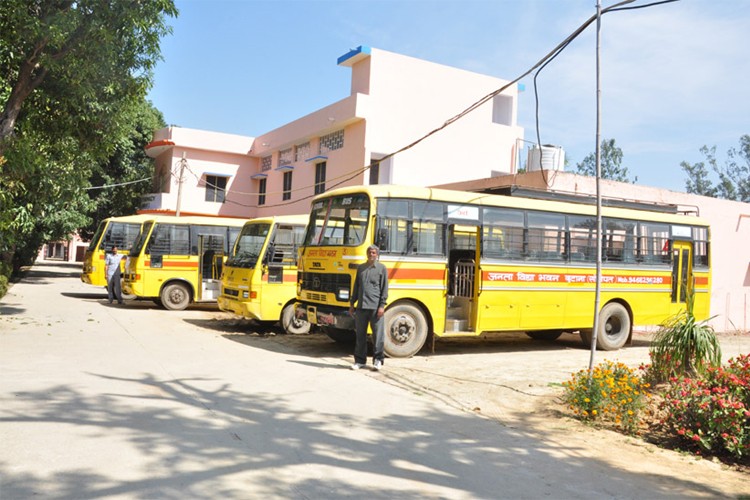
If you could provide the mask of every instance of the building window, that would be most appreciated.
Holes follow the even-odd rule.
[[[259,186],[258,205],[264,205],[266,201],[267,180],[268,179],[264,178],[259,180]]]
[[[343,129],[321,137],[320,136],[319,149],[319,154],[324,154],[330,151],[339,149],[343,148],[344,144],[344,131]]]
[[[326,166],[326,162],[316,163],[315,178],[315,184],[314,193],[319,194],[325,192]]]
[[[206,180],[205,201],[223,203],[225,200],[225,196],[227,181],[227,177],[222,176],[206,175]]]
[[[512,120],[513,98],[507,95],[499,94],[493,98],[493,102],[492,119],[493,123],[510,126],[513,126]]]
[[[310,143],[309,141],[302,144],[295,146],[294,157],[294,161],[303,161],[311,156],[310,151]]]
[[[279,159],[278,166],[290,165],[293,161],[293,152],[292,148],[287,148],[279,152]]]
[[[293,171],[288,171],[283,173],[283,191],[282,200],[287,200],[291,199],[292,181],[292,177]]]
[[[374,185],[379,183],[379,179],[380,163],[378,162],[372,162],[369,171],[369,184]]]
[[[261,159],[261,170],[262,172],[270,170],[272,166],[272,156],[269,155],[262,158]]]

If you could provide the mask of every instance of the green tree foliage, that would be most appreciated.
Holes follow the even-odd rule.
[[[637,182],[637,176],[631,180],[628,169],[622,165],[623,155],[622,151],[615,143],[615,139],[602,139],[600,154],[601,174],[601,178],[622,182],[634,183]],[[591,153],[576,165],[576,172],[581,175],[592,176],[596,176],[596,158],[595,153]]]
[[[730,148],[727,153],[727,158],[724,165],[720,166],[716,157],[716,147],[703,146],[699,151],[705,156],[705,161],[693,164],[683,161],[681,167],[688,177],[686,181],[686,191],[690,193],[744,202],[750,202],[750,134],[741,136],[739,148]],[[718,182],[714,185],[709,176],[709,168],[718,176]]]
[[[172,0],[4,0],[0,5],[0,261],[13,262],[14,267],[29,263],[45,241],[64,238],[76,229],[91,224],[89,215],[101,202],[102,192],[90,197],[87,186],[115,180],[120,171],[128,171],[123,165],[130,153],[127,142],[138,143],[142,130],[133,127],[148,126],[156,121],[138,116],[155,112],[144,98],[152,80],[152,69],[160,57],[159,40],[171,31],[165,20],[177,14]]]
[[[142,195],[151,192],[154,164],[153,160],[146,155],[144,147],[151,141],[153,131],[165,126],[163,115],[148,102],[144,100],[128,113],[130,124],[127,128],[128,133],[114,140],[114,149],[109,157],[91,177],[92,186],[88,191],[93,206],[89,223],[79,229],[79,234],[85,239],[89,239],[93,234],[99,222],[107,217],[134,214],[140,205]]]

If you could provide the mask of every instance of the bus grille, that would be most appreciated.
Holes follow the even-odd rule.
[[[234,297],[238,297],[239,295],[239,290],[227,288],[223,288],[223,294],[227,296]]]
[[[315,293],[330,293],[337,294],[340,289],[344,289],[351,290],[351,277],[347,274],[319,273],[301,272],[301,286],[302,290]]]
[[[325,294],[310,292],[305,292],[305,299],[310,300],[318,302],[327,302]]]

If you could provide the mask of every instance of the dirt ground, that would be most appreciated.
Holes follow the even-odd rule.
[[[643,439],[585,425],[570,417],[560,403],[561,383],[569,379],[571,374],[588,367],[591,354],[576,335],[566,334],[553,342],[536,341],[521,333],[437,341],[434,352],[427,349],[410,359],[387,359],[383,372],[367,374],[418,395],[435,398],[448,405],[492,419],[502,425],[525,433],[541,435],[575,454],[600,456],[623,467],[646,473],[661,473],[676,477],[685,475],[704,484],[721,485],[729,498],[750,498],[750,473],[745,470],[727,466],[716,460],[707,460],[685,453],[659,448]],[[303,354],[343,364],[352,362],[350,346],[335,343],[321,333],[298,336],[281,334],[279,329],[260,326],[219,313],[215,317],[216,328],[235,341],[262,348]],[[632,346],[613,352],[596,351],[594,365],[606,360],[619,361],[633,368],[648,362],[649,333],[637,332]],[[750,352],[750,333],[720,335],[724,360]]]

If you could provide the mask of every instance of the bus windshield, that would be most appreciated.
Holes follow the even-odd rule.
[[[314,202],[311,211],[310,219],[305,238],[304,246],[357,246],[363,243],[367,228],[370,210],[370,201],[367,195],[363,193],[357,193],[332,197]]]
[[[227,261],[227,266],[231,266],[243,268],[254,268],[260,257],[262,248],[271,228],[271,224],[267,223],[255,223],[245,225],[234,248],[233,254]]]

